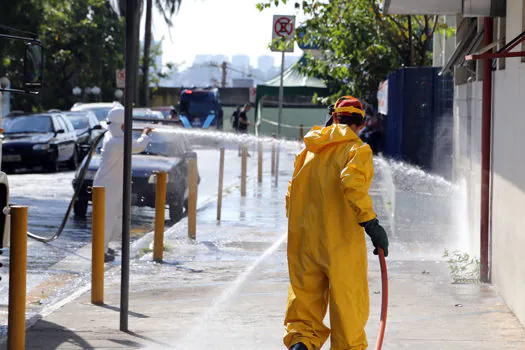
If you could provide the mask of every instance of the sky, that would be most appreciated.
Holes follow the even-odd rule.
[[[155,11],[153,18],[153,33],[155,41],[164,38],[162,46],[164,64],[170,62],[182,64],[186,66],[191,65],[196,55],[201,54],[209,54],[213,55],[222,54],[230,57],[237,54],[244,54],[250,57],[251,65],[256,67],[258,56],[269,55],[274,57],[276,66],[280,64],[281,53],[272,53],[268,47],[271,40],[273,21],[273,15],[296,15],[296,26],[305,18],[293,8],[295,1],[288,1],[288,5],[281,5],[277,8],[267,9],[261,12],[254,7],[260,0],[182,0],[180,11],[173,18],[173,28],[168,28],[162,16]],[[302,52],[296,45],[295,50],[291,55],[300,56]]]

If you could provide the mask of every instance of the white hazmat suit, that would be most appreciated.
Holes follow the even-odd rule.
[[[105,250],[107,253],[109,242],[121,236],[122,214],[123,190],[123,169],[124,147],[124,134],[122,128],[124,121],[124,109],[121,107],[116,107],[108,112],[107,120],[108,124],[108,131],[104,140],[101,153],[101,160],[99,168],[94,178],[94,186],[105,186]],[[132,140],[132,153],[139,153],[145,150],[149,143],[149,137],[144,134],[138,140]]]

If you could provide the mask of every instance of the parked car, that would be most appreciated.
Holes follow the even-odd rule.
[[[17,116],[26,114],[28,113],[20,110],[14,110],[10,112],[4,117],[6,117]]]
[[[118,102],[103,102],[101,103],[77,103],[72,106],[71,111],[84,111],[88,110],[94,112],[99,122],[103,128],[107,128],[106,120],[108,111],[113,108],[115,104],[123,108],[125,108]]]
[[[152,109],[146,108],[133,108],[133,113],[132,115],[134,119],[141,118],[140,122],[144,122],[143,123],[147,122],[147,121],[143,119],[150,119],[152,123],[156,124],[160,121],[164,119],[164,118],[161,112],[150,110]]]
[[[132,205],[143,207],[155,207],[155,191],[156,181],[155,172],[164,171],[168,172],[167,194],[166,203],[169,208],[170,218],[174,223],[183,217],[185,208],[187,211],[188,185],[188,160],[184,157],[185,153],[191,150],[190,144],[183,136],[159,131],[166,127],[161,126],[153,131],[150,137],[150,143],[144,152],[132,156]],[[82,188],[74,207],[75,216],[84,217],[87,212],[88,205],[91,200],[91,189],[94,177],[99,167],[101,158],[99,154],[94,154],[86,173]],[[133,128],[133,139],[138,138],[146,124],[135,124]],[[73,181],[73,187],[76,188],[79,172],[78,170]]]
[[[69,120],[61,114],[45,113],[41,114],[31,114],[7,117],[3,119],[4,137],[2,148],[2,167],[4,171],[9,172],[21,168],[40,166],[51,172],[58,172],[60,164],[65,163],[71,169],[76,169],[78,162],[77,136],[73,126]]]
[[[164,119],[170,119],[170,111],[175,108],[172,106],[163,106],[159,107],[152,107],[151,110],[153,111],[157,111],[162,113],[164,117]]]
[[[87,155],[91,148],[94,140],[97,136],[99,136],[103,129],[98,120],[93,112],[89,111],[76,111],[74,112],[70,111],[68,112],[64,112],[65,117],[71,122],[76,132],[78,139],[77,143],[78,145],[80,159]]]

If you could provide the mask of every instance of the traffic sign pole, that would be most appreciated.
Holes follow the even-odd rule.
[[[281,69],[280,83],[279,94],[279,99],[278,120],[278,126],[277,135],[279,139],[281,132],[282,113],[284,94],[284,71],[285,57],[285,53],[284,51],[282,52]]]
[[[274,40],[272,44],[272,51],[282,51],[280,83],[279,92],[278,124],[277,133],[277,137],[281,136],[282,113],[284,96],[284,74],[285,52],[293,52],[294,46],[293,36],[295,28],[295,16],[276,15],[273,19],[272,34],[272,40]],[[284,40],[284,47],[275,47],[275,40],[280,40]]]

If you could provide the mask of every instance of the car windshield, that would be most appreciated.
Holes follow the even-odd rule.
[[[96,117],[97,118],[99,122],[106,121],[108,112],[111,110],[111,107],[94,107],[87,109],[95,113]]]
[[[184,115],[188,114],[194,117],[204,117],[215,113],[215,108],[216,110],[217,103],[213,101],[186,101],[181,104],[181,114]]]
[[[137,117],[141,118],[148,117],[152,117],[151,112],[148,110],[138,110],[134,109],[133,112],[133,117]]]
[[[182,135],[180,135],[154,131],[150,136],[150,142],[147,147],[145,151],[140,154],[164,156],[169,157],[180,157],[189,150],[189,145],[187,139]],[[133,139],[135,140],[140,137],[142,132],[137,130],[138,131],[133,130]]]
[[[3,127],[6,133],[49,133],[54,132],[51,117],[46,115],[31,115],[27,116],[8,117],[4,119]]]
[[[87,129],[89,128],[89,125],[88,118],[84,116],[76,115],[66,114],[66,117],[70,120],[73,125],[74,129],[78,130]]]

